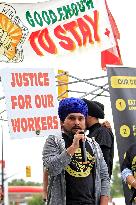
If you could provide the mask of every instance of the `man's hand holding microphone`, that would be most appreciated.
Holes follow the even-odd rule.
[[[78,130],[74,136],[73,142],[71,146],[67,148],[67,153],[71,156],[73,156],[76,151],[79,147],[81,148],[82,162],[86,162],[87,160],[86,154],[86,150],[85,145],[86,137],[84,133],[84,130]]]

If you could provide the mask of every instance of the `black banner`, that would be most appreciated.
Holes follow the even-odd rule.
[[[121,166],[126,152],[132,143],[136,142],[136,68],[122,67],[108,67],[107,70],[108,75],[109,87],[111,103],[113,117],[115,132],[119,157],[120,164]],[[130,201],[131,189],[125,184],[123,184],[125,197],[126,205],[131,205]]]

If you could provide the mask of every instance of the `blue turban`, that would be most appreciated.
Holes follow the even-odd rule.
[[[71,113],[80,113],[84,115],[86,117],[88,114],[88,108],[86,103],[82,100],[78,98],[74,98],[73,97],[69,98],[65,98],[60,101],[58,110],[58,114],[61,121],[64,121],[67,116]]]

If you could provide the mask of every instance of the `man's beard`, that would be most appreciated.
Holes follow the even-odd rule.
[[[78,130],[82,130],[82,128],[78,126],[75,126],[70,129],[72,130],[67,130],[64,126],[63,129],[64,133],[68,134],[66,135],[74,136]]]

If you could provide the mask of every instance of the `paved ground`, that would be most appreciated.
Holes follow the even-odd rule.
[[[113,198],[113,200],[115,203],[115,205],[125,205],[125,200],[122,196],[122,198]]]

